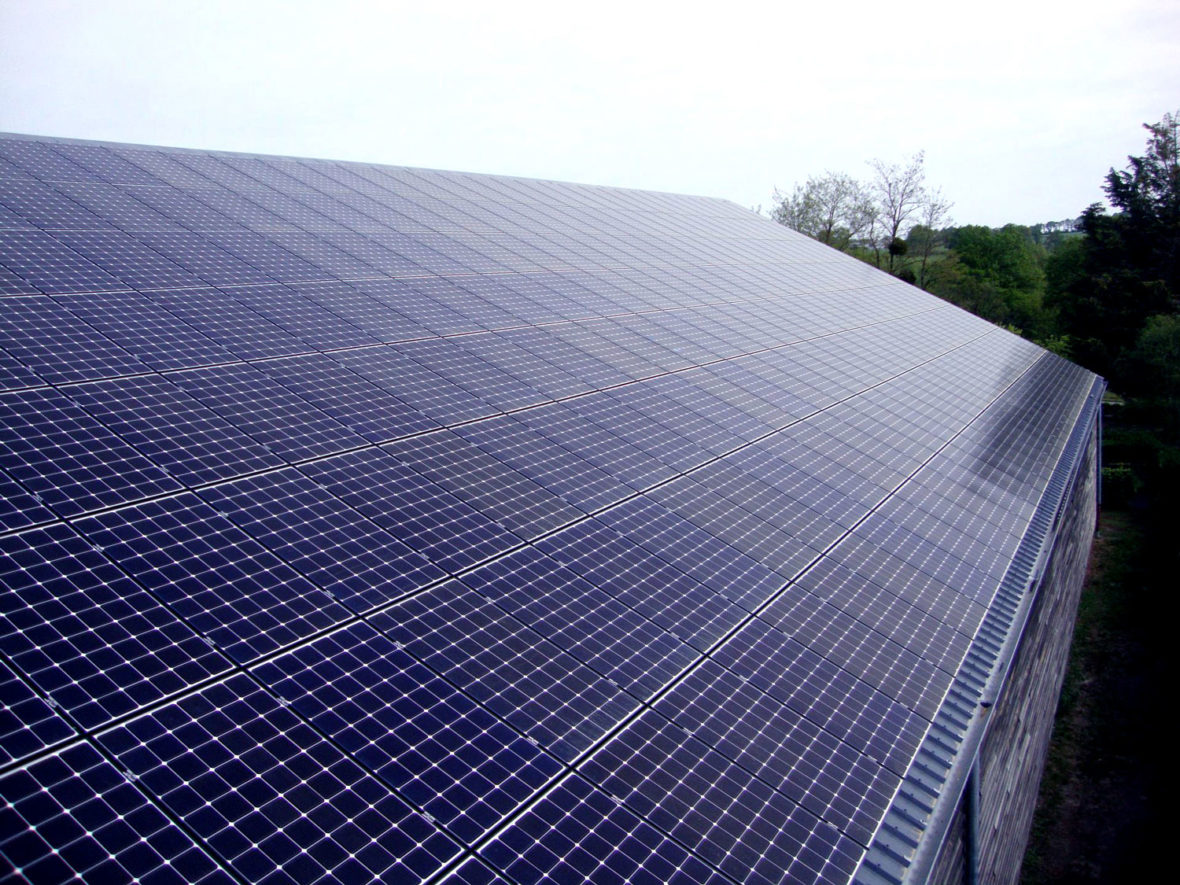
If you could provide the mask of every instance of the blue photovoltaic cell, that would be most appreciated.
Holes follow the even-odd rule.
[[[473,275],[464,275],[461,283],[443,278],[431,278],[413,283],[415,291],[427,296],[431,300],[465,319],[475,329],[508,328],[524,324],[524,320],[499,304],[491,302],[475,293],[467,283],[468,279],[479,279]]]
[[[597,588],[601,588],[675,636],[680,637],[700,651],[706,651],[747,614],[741,608],[596,520],[586,520],[538,542],[537,547]]]
[[[299,283],[293,287],[297,293],[347,321],[380,341],[397,341],[425,336],[430,334],[427,330],[403,315],[391,305],[383,303],[368,295],[352,284],[334,282]],[[370,268],[363,276],[372,275]]]
[[[395,347],[377,347],[357,350],[333,355],[339,362],[360,377],[389,391],[396,391],[399,398],[429,419],[431,423],[416,429],[453,423],[494,414],[499,410],[455,383],[432,371]]]
[[[796,642],[788,639],[762,621],[756,619],[747,625],[713,656],[716,661],[768,694],[778,699],[837,737],[879,759],[900,775],[928,726],[926,720],[884,693]]]
[[[367,625],[360,624],[321,639],[256,670],[258,677],[338,746],[440,822],[449,831],[468,843],[480,836],[560,771],[559,763]]]
[[[503,878],[487,865],[479,860],[472,858],[464,863],[456,870],[441,880],[449,885],[509,885],[509,880]]]
[[[144,244],[209,285],[224,285],[277,282],[276,276],[268,272],[261,270],[224,248],[212,239],[215,234],[214,230],[207,229],[201,233],[167,231],[163,232],[142,232],[137,236]]]
[[[142,244],[133,236],[117,231],[71,231],[55,232],[55,238],[90,260],[130,288],[139,290],[202,285],[203,281],[195,275]]]
[[[502,333],[506,338],[527,352],[549,364],[557,366],[574,375],[580,380],[582,389],[599,389],[629,381],[628,376],[615,367],[594,357],[556,334],[563,327],[553,327],[553,331],[536,328],[513,330]]]
[[[8,208],[0,203],[0,229],[6,230],[10,229],[14,230],[29,229],[31,225],[24,217]],[[5,171],[5,165],[0,161],[0,171]],[[12,279],[19,281],[15,276]]]
[[[654,457],[616,435],[610,429],[583,421],[575,411],[562,402],[537,409],[519,413],[517,420],[556,443],[573,452],[635,490],[642,490],[675,475],[675,471]]]
[[[896,642],[905,644],[908,649],[948,672],[956,669],[969,645],[977,623],[957,626],[946,622],[940,606],[933,614],[886,589],[840,566],[834,561],[825,560],[800,578],[796,584],[815,596],[851,615],[875,631]]]
[[[98,420],[178,480],[189,486],[206,483],[285,464],[282,460],[162,376],[145,376],[114,381],[89,383],[71,388],[71,397]]]
[[[94,181],[79,182],[58,182],[54,185],[56,189],[74,201],[99,214],[107,221],[103,228],[115,227],[120,231],[165,230],[183,230],[180,225],[147,205],[141,198],[145,188]],[[142,178],[144,174],[124,162],[122,167],[113,173],[115,177],[130,177],[138,173]],[[115,160],[114,154],[106,154],[108,159]],[[161,256],[156,256],[148,261],[155,262]],[[160,182],[144,182],[158,186]],[[127,168],[135,171],[124,174]]]
[[[77,745],[0,777],[0,795],[7,803],[0,811],[0,874],[15,874],[28,882],[139,882],[214,885],[228,885],[235,880],[219,867],[208,852],[149,801],[122,774],[89,745]]]
[[[308,298],[299,295],[295,289],[285,286],[230,285],[231,280],[221,287],[223,292],[296,338],[307,343],[309,349],[329,349],[378,343],[378,339]]]
[[[249,231],[228,230],[211,232],[206,235],[209,242],[240,258],[253,267],[265,268],[266,275],[280,282],[291,282],[324,279],[324,271],[271,241],[266,235]]]
[[[0,466],[62,516],[72,516],[97,508],[126,502],[179,488],[179,484],[59,391],[50,388],[0,394],[0,441],[7,451],[0,455]]]
[[[611,390],[569,400],[566,404],[583,421],[608,430],[641,450],[650,454],[676,473],[681,473],[703,464],[715,455],[676,429],[655,422],[628,404],[625,396],[620,398]]]
[[[433,338],[404,343],[397,346],[398,350],[443,378],[449,379],[482,401],[490,405],[493,411],[508,411],[548,401],[549,397],[533,388],[530,384],[500,369],[461,347],[451,339]],[[479,414],[489,414],[485,410]]]
[[[938,671],[933,663],[920,657],[917,651],[873,630],[871,626],[840,609],[817,598],[796,582],[759,614],[761,618],[801,644],[856,675],[925,716],[931,717],[950,681],[950,674]]]
[[[68,309],[57,299],[41,296],[5,299],[0,307],[0,342],[6,350],[50,383],[60,383],[88,379],[98,379],[148,372],[149,367]]]
[[[61,303],[153,369],[164,370],[216,364],[236,361],[233,354],[141,294],[130,293],[95,296],[73,296],[61,299]]]
[[[332,162],[0,136],[0,797],[0,878],[53,882],[338,882],[849,883],[910,794],[901,781],[943,761],[922,751],[931,733],[962,741],[945,700],[950,685],[973,686],[986,674],[958,672],[1007,621],[1009,570],[1058,540],[1050,510],[1082,461],[1076,449],[1102,382],[1084,370],[895,279],[725,201],[533,180]]]
[[[9,292],[40,292],[45,293],[118,291],[127,288],[126,284],[111,275],[48,233],[37,231],[0,231],[0,264],[27,285],[6,287]]]
[[[312,882],[331,877],[338,881],[421,881],[456,853],[457,846],[431,823],[246,676],[236,676],[159,711],[102,734],[100,744],[136,775],[138,783],[222,858],[243,880],[263,882],[281,871],[286,881]]]
[[[386,447],[394,455],[475,508],[523,538],[530,539],[581,517],[584,513],[451,431],[443,431],[409,439]]]
[[[579,777],[571,776],[482,851],[482,855],[505,871],[513,881],[528,885],[544,882],[582,881],[632,883],[643,885],[720,885],[728,880],[659,831]]]
[[[663,376],[640,384],[628,386],[612,393],[613,397],[633,408],[653,422],[681,434],[711,453],[717,455],[725,454],[741,446],[747,439],[734,432],[730,422],[723,421],[721,416],[706,416],[677,401],[672,394],[677,392],[684,393],[681,380],[674,376]]]
[[[749,474],[730,464],[727,459],[711,463],[693,474],[693,480],[790,536],[807,539],[807,546],[818,551],[824,550],[844,534],[845,528],[774,485]]]
[[[141,187],[134,190],[135,197],[157,212],[176,223],[151,229],[183,234],[192,229],[203,231],[241,228],[238,223],[194,196],[195,190],[184,191],[169,187]],[[204,279],[200,270],[180,259],[186,255],[183,250],[175,250],[173,259]],[[178,245],[176,240],[157,241],[153,248],[163,253]],[[195,242],[188,237],[180,241]]]
[[[588,391],[589,385],[565,369],[541,358],[515,343],[516,330],[502,333],[482,335],[463,336],[453,339],[456,345],[514,376],[527,379],[534,388],[553,400]]]
[[[638,704],[621,689],[458,581],[434,588],[371,618],[372,623],[421,661],[549,751],[567,761],[586,748]]]
[[[76,731],[5,664],[0,661],[0,764],[7,764],[15,760],[19,760],[45,747],[75,737]]]
[[[599,588],[583,580],[535,548],[525,547],[462,576],[463,583],[509,612],[550,641],[638,697],[646,699],[694,659],[696,654],[688,645]]]
[[[6,351],[0,348],[0,390],[17,389],[25,387],[38,386],[44,382],[34,371]],[[0,303],[0,308],[4,307],[4,303]]]
[[[253,365],[240,364],[230,366],[172,374],[168,378],[207,407],[280,456],[291,462],[364,446],[366,440],[317,407]]]
[[[292,467],[260,476],[241,479],[201,491],[201,497],[258,541],[334,598],[355,611],[363,611],[419,589],[444,577],[445,573],[371,521]]]
[[[302,465],[301,471],[381,527],[395,534],[398,539],[444,569],[455,572],[521,544],[521,539],[380,448],[370,448]]]
[[[648,493],[651,498],[673,512],[772,569],[784,578],[791,578],[821,553],[801,539],[777,527],[698,482],[691,476],[682,476]]]
[[[784,579],[759,562],[662,506],[644,497],[636,497],[595,517],[696,579],[725,599],[730,600],[752,612],[783,585]]]
[[[317,354],[259,363],[261,370],[306,400],[371,442],[387,441],[438,426],[431,419],[384,388],[372,383],[328,356]]]
[[[551,441],[512,416],[503,416],[457,428],[456,433],[585,512],[592,512],[634,494],[631,489],[589,461]]]
[[[105,181],[116,183],[157,187],[163,184],[162,180],[129,162],[110,147],[86,144],[72,143],[67,147],[63,145],[50,145],[55,153]],[[95,181],[88,179],[85,184],[98,185]]]
[[[78,529],[124,570],[183,618],[195,630],[238,661],[250,660],[345,619],[349,613],[195,495],[190,493],[78,520]]]
[[[3,607],[0,611],[0,645],[14,665],[79,723],[89,728],[171,694],[227,668],[228,664],[185,625],[66,525],[60,524],[0,538],[5,563],[0,573]]]
[[[823,820],[829,821],[860,843],[867,845],[901,778],[777,700],[769,696],[712,661],[707,661],[655,706],[663,715]]]
[[[582,774],[689,848],[712,858],[722,871],[749,883],[845,881],[854,872],[863,848],[786,797],[655,713],[643,714],[580,768]]]
[[[87,180],[96,177],[84,168],[70,159],[64,151],[53,145],[31,140],[5,138],[0,141],[0,156],[16,168],[15,177],[59,181]]]
[[[480,330],[476,323],[430,297],[424,289],[425,280],[415,277],[405,280],[393,280],[385,279],[353,281],[353,285],[368,296],[404,316],[425,331],[421,337],[428,335],[443,335]],[[373,243],[366,243],[371,248]]]
[[[52,520],[55,516],[36,498],[8,476],[4,471],[0,469],[0,529],[7,530],[19,529]]]
[[[57,231],[59,240],[61,231],[97,230],[110,227],[101,216],[95,214],[50,185],[30,179],[0,180],[0,204],[15,212],[23,221],[22,227],[31,228],[35,227],[48,231]]]
[[[150,299],[240,359],[257,359],[306,352],[309,346],[224,292],[214,289],[176,291],[155,291],[147,294]]]

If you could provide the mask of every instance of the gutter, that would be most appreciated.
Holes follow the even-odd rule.
[[[1107,383],[1096,377],[1009,567],[946,696],[852,880],[857,885],[909,885],[926,882],[950,830],[950,825],[967,789],[979,790],[978,753],[989,728],[991,709],[1007,681],[1047,564],[1056,545],[1059,520],[1076,484],[1080,463],[1092,429],[1100,420],[1101,400]]]

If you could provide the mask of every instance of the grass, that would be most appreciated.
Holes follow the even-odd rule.
[[[1170,863],[1157,810],[1165,776],[1170,777],[1161,702],[1164,680],[1162,651],[1169,631],[1161,624],[1170,608],[1168,588],[1175,579],[1157,565],[1168,541],[1150,530],[1151,525],[1141,512],[1126,510],[1104,513],[1079,607],[1072,646],[1021,880],[1028,884],[1156,881]]]

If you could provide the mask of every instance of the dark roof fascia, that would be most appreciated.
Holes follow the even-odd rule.
[[[1079,476],[1082,457],[1100,409],[1106,381],[1096,376],[1012,561],[955,678],[872,841],[853,880],[858,885],[914,885],[926,882],[945,840],[979,750],[990,726],[992,709],[1006,682],[1056,541],[1061,517]]]

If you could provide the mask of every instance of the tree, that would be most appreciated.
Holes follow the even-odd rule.
[[[1158,315],[1148,318],[1133,347],[1122,358],[1122,372],[1128,379],[1129,386],[1126,392],[1175,404],[1180,402],[1180,315]]]
[[[875,210],[869,195],[861,184],[846,174],[827,172],[821,178],[810,177],[804,185],[797,184],[790,195],[775,190],[774,197],[776,203],[771,214],[773,219],[783,224],[835,248],[844,250],[868,228]]]
[[[1111,378],[1119,386],[1136,387],[1140,380],[1132,375],[1145,363],[1121,359],[1138,343],[1149,317],[1178,313],[1180,306],[1180,165],[1178,161],[1178,122],[1176,114],[1165,114],[1160,123],[1144,124],[1149,134],[1144,156],[1131,156],[1124,171],[1109,170],[1104,188],[1116,213],[1111,215],[1098,203],[1085,210],[1080,223],[1084,235],[1081,273],[1074,269],[1063,288],[1051,290],[1052,302],[1059,314],[1062,328],[1073,339],[1075,357],[1090,368]]]
[[[951,224],[949,211],[953,204],[944,197],[940,187],[926,193],[924,202],[920,211],[920,221],[911,230],[908,238],[911,251],[919,257],[919,271],[917,275],[917,285],[927,289],[929,261],[938,239],[939,230]]]
[[[1104,189],[1112,205],[1121,212],[1127,260],[1136,264],[1145,277],[1162,282],[1174,296],[1180,293],[1180,166],[1180,115],[1166,114],[1159,123],[1143,125],[1150,134],[1144,157],[1128,157],[1129,168],[1124,171],[1109,170]]]
[[[912,156],[907,166],[887,164],[877,158],[869,162],[875,173],[872,189],[878,205],[884,236],[884,245],[887,249],[895,241],[905,236],[927,198],[925,189],[924,152],[920,151]],[[890,251],[888,269],[893,273],[897,256]]]
[[[796,184],[791,194],[774,191],[772,219],[825,243],[863,258],[867,251],[876,267],[882,267],[882,258],[886,257],[888,271],[908,282],[926,285],[926,278],[934,243],[934,230],[949,223],[949,203],[939,190],[929,191],[925,187],[924,152],[917,152],[905,166],[875,160],[869,161],[875,173],[874,181],[866,185],[843,173],[826,172],[822,177],[811,177],[803,184]],[[931,235],[911,243],[906,240],[917,221],[924,222]],[[921,277],[913,269],[915,259],[919,262]]]
[[[993,322],[1015,326],[1035,340],[1045,339],[1054,333],[1043,307],[1045,276],[1043,269],[1044,250],[1034,242],[1028,229],[1015,225],[1008,225],[998,230],[980,226],[966,226],[947,231],[948,256],[930,268],[927,280],[931,291]]]

